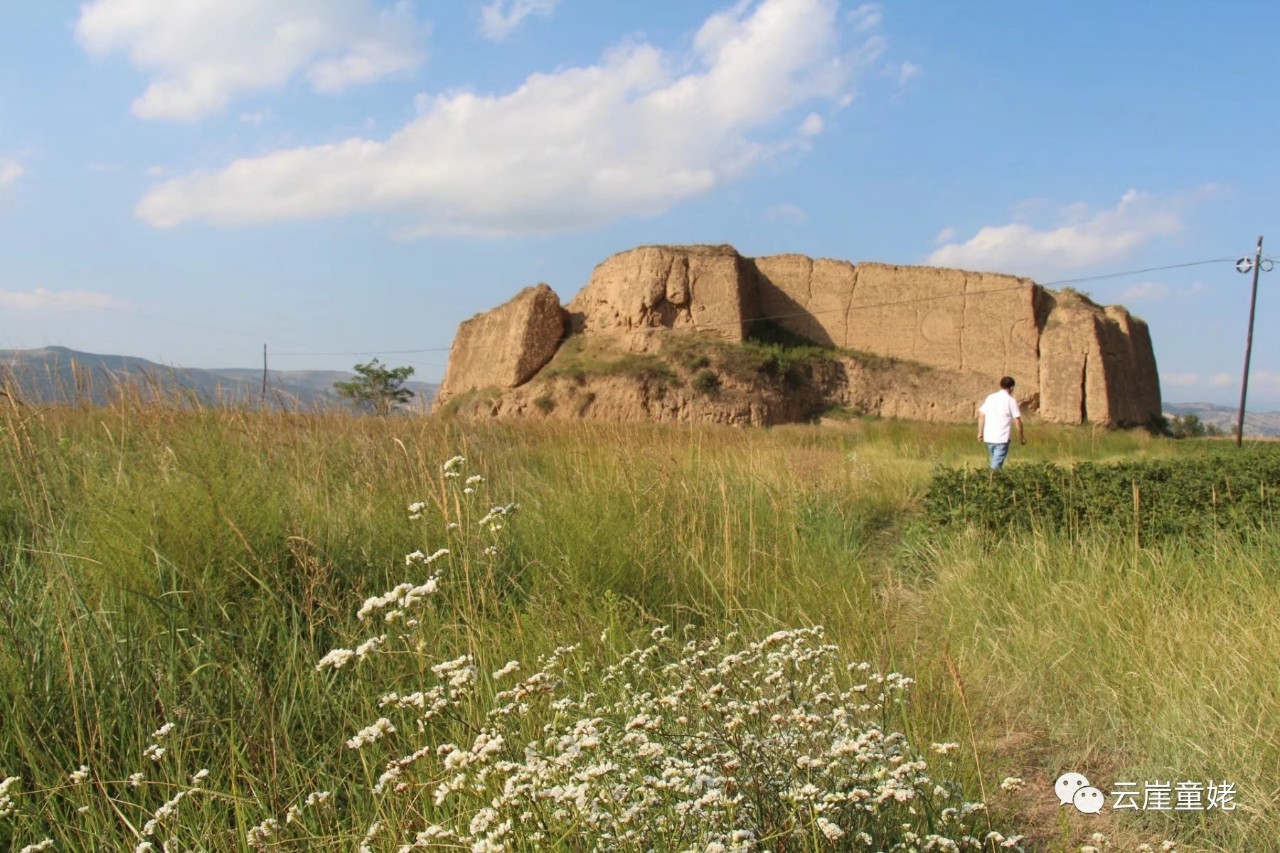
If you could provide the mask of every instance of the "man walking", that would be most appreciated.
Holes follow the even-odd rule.
[[[1021,444],[1026,445],[1026,440],[1019,407],[1011,392],[1016,383],[1012,377],[1005,376],[1000,379],[1000,389],[986,397],[979,410],[978,419],[978,440],[986,443],[989,453],[991,470],[997,470],[1002,468],[1009,449],[1012,424],[1016,422]]]

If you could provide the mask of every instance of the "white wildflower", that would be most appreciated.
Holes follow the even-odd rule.
[[[365,641],[355,649],[335,648],[326,653],[314,667],[318,672],[329,666],[334,669],[340,669],[352,660],[361,659],[379,648],[386,640],[386,634]]]
[[[1024,787],[1024,780],[1019,777],[1006,777],[1000,784],[1001,789],[1007,792],[1014,792],[1020,790]]]
[[[140,787],[145,775],[141,772],[137,772],[132,774],[127,778],[127,782],[131,787],[136,788]]]
[[[144,826],[142,832],[146,836],[153,836],[160,825],[177,814],[177,807],[189,792],[183,790],[176,793],[173,797],[158,808]]]
[[[275,835],[279,828],[279,822],[273,818],[267,818],[259,824],[249,829],[246,835],[246,845],[251,848],[260,848],[265,847],[265,841]]]
[[[166,748],[154,743],[148,746],[144,751],[143,756],[155,762],[159,762],[163,757],[166,751]]]
[[[356,656],[353,650],[341,648],[335,648],[322,657],[315,667],[317,671],[322,670],[327,667],[331,667],[334,669],[340,669]]]
[[[817,820],[817,825],[819,829],[828,840],[834,842],[844,836],[845,832],[836,824],[820,816]]]
[[[38,853],[38,851],[45,851],[53,848],[53,840],[50,838],[46,838],[40,842],[23,847],[18,853]]]
[[[520,663],[516,660],[510,660],[502,668],[492,673],[491,678],[494,680],[498,680],[520,669]]]
[[[368,828],[362,841],[359,849],[360,853],[372,853],[371,841],[378,835],[382,827],[381,821],[375,820]],[[454,457],[460,459],[462,457]]]
[[[16,809],[16,805],[9,793],[10,789],[20,781],[19,777],[7,777],[0,781],[0,819],[8,817],[13,814]]]
[[[939,755],[946,755],[960,748],[960,744],[953,742],[947,742],[945,743],[935,743],[931,745],[931,750]]]
[[[151,734],[151,740],[163,740],[173,729],[175,725],[171,722],[167,722]]]
[[[87,780],[90,772],[87,765],[81,765],[79,769],[68,774],[72,784],[78,785]]]
[[[359,749],[382,738],[383,736],[397,732],[394,725],[386,718],[381,718],[373,724],[363,729],[345,743],[350,749]]]

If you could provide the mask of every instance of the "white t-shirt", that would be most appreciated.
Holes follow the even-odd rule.
[[[1007,390],[1002,388],[985,399],[979,410],[985,417],[983,436],[983,442],[998,444],[1010,442],[1012,421],[1022,416],[1016,400]]]

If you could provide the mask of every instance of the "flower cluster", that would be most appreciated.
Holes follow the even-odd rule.
[[[739,636],[675,639],[666,627],[610,664],[599,664],[575,644],[557,648],[526,669],[518,660],[483,668],[477,650],[427,666],[423,662],[426,632],[441,624],[473,588],[478,563],[494,556],[517,504],[492,504],[486,513],[475,509],[484,477],[464,473],[465,459],[457,455],[443,464],[442,476],[453,497],[438,504],[450,547],[412,552],[404,560],[407,570],[428,570],[362,602],[357,619],[384,623],[387,632],[326,654],[315,668],[336,670],[372,655],[398,655],[406,665],[375,671],[400,674],[378,701],[376,719],[346,740],[363,763],[382,763],[371,793],[379,800],[378,821],[348,834],[363,838],[358,847],[408,851],[449,848],[491,851],[563,846],[616,850],[760,851],[786,849],[952,850],[1015,847],[1019,840],[991,832],[982,804],[965,801],[956,785],[935,779],[925,758],[896,727],[912,679],[897,673],[875,674],[867,663],[844,668],[820,627],[781,631],[755,641]],[[303,807],[294,805],[286,816],[265,819],[245,837],[250,848],[287,843],[282,837]],[[425,502],[408,505],[411,519],[426,516]],[[940,743],[934,750],[944,755],[959,747]]]
[[[899,712],[911,679],[899,674],[878,675],[865,665],[851,669],[857,684],[836,663],[837,649],[825,643],[822,628],[780,631],[754,643],[735,637],[676,642],[665,628],[656,631],[650,643],[594,674],[573,646],[546,655],[536,671],[487,700],[468,657],[434,666],[437,684],[405,696],[388,693],[381,706],[409,716],[400,732],[432,732],[424,723],[452,706],[470,703],[456,715],[486,720],[466,741],[436,745],[419,737],[408,754],[390,760],[374,791],[380,795],[414,797],[429,790],[436,820],[402,840],[401,852],[452,844],[478,851],[511,849],[588,838],[593,849],[630,850],[652,849],[741,851],[837,845],[886,850],[976,850],[988,845],[1016,846],[1020,839],[975,830],[982,804],[965,802],[954,785],[937,782],[906,736],[887,725]],[[510,663],[493,676],[511,675]]]
[[[16,809],[15,804],[10,794],[11,788],[19,782],[19,777],[5,777],[0,782],[0,819],[6,818],[12,815]]]

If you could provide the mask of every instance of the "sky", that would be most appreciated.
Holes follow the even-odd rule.
[[[730,243],[748,257],[781,253],[1000,272],[1074,286],[1102,304],[1123,304],[1150,324],[1165,400],[1238,404],[1252,276],[1234,268],[1263,235],[1280,255],[1280,71],[1269,42],[1280,29],[1280,4],[1250,0],[1074,3],[790,0],[146,0],[0,2],[0,349],[58,345],[188,367],[260,367],[264,343],[272,369],[346,369],[375,357],[438,382],[458,323],[544,281],[568,303],[606,257],[644,244]],[[1280,271],[1260,273],[1249,409],[1280,409]]]

